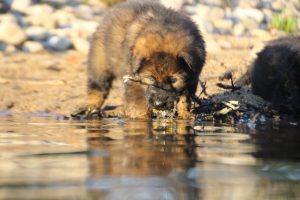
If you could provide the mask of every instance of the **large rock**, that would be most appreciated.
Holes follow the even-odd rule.
[[[48,48],[49,48],[56,51],[64,51],[68,49],[72,46],[70,39],[68,37],[52,36],[48,39],[48,40],[46,44],[47,44]]]
[[[263,12],[258,9],[250,8],[236,8],[232,14],[241,20],[252,20],[259,24],[260,23],[264,20],[264,16]]]
[[[4,14],[0,15],[0,23],[7,22],[17,23],[17,19],[15,15],[8,13],[9,14]]]
[[[8,44],[17,45],[21,44],[21,43],[27,39],[26,33],[23,30],[16,22],[4,21],[0,23],[0,41],[1,41]]]
[[[44,49],[43,45],[41,43],[34,41],[26,41],[23,45],[22,49],[24,52],[31,53],[35,53],[43,51]]]
[[[11,9],[15,11],[21,12],[22,13],[26,13],[27,9],[32,5],[32,0],[13,0],[11,4]]]
[[[44,27],[48,29],[52,29],[56,27],[56,23],[55,18],[53,14],[54,13],[54,9],[50,6],[45,4],[41,5],[37,5],[39,4],[31,6],[26,10],[27,17],[25,19],[26,23],[33,26],[40,26]]]

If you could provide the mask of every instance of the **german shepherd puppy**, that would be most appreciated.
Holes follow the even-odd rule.
[[[203,39],[195,24],[187,17],[170,9],[165,8],[160,4],[148,1],[130,1],[116,6],[103,17],[98,28],[95,33],[91,42],[91,46],[88,58],[88,107],[94,109],[100,109],[104,101],[108,94],[114,79],[124,77],[126,74],[127,80],[125,84],[125,116],[131,118],[146,118],[150,116],[152,109],[165,110],[170,110],[177,106],[178,118],[189,118],[189,104],[190,98],[196,91],[200,73],[205,62],[206,53]]]
[[[253,93],[260,96],[266,100],[271,102],[274,109],[286,112],[295,111],[295,109],[300,109],[300,37],[293,36],[289,36],[274,40],[268,43],[260,53],[255,61],[250,75],[251,79]]]

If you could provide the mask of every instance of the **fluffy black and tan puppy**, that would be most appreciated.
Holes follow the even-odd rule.
[[[94,109],[100,109],[109,92],[114,79],[126,76],[128,80],[125,85],[125,116],[132,118],[142,118],[149,117],[153,108],[164,110],[169,110],[177,106],[178,118],[187,118],[189,115],[189,100],[196,90],[200,73],[205,61],[205,51],[204,42],[196,26],[189,18],[170,9],[168,9],[159,4],[148,1],[128,1],[130,2],[120,4],[115,7],[104,16],[91,42],[91,46],[88,59],[88,107]]]
[[[278,39],[272,41],[267,44],[263,50],[259,53],[251,71],[251,81],[252,85],[253,93],[260,96],[266,100],[270,101],[275,109],[282,111],[294,110],[300,108],[300,37],[293,36],[289,36]]]

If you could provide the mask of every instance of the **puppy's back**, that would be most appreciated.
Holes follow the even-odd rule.
[[[300,106],[299,101],[300,93],[299,95],[300,87],[300,37],[288,36],[269,42],[261,52],[259,53],[251,71],[251,81],[252,85],[253,93],[262,97],[267,100],[272,102],[275,107],[285,104],[291,103]]]
[[[195,24],[189,18],[179,14],[172,10],[168,9],[157,3],[146,1],[129,1],[129,2],[118,5],[106,14],[101,21],[92,41],[89,57],[89,72],[96,73],[102,68],[106,66],[107,70],[111,70],[123,74],[131,70],[129,65],[135,65],[134,58],[146,56],[154,51],[169,51],[175,54],[181,51],[190,49],[194,46],[199,46],[198,51],[192,53],[200,59],[194,58],[200,62],[194,64],[198,66],[199,73],[205,61],[204,42]],[[153,33],[150,38],[149,33]],[[131,54],[136,52],[136,56]]]

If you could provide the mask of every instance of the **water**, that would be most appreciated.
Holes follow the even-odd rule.
[[[191,129],[189,123],[185,121],[172,122],[165,128],[161,127],[161,122],[132,121],[121,119],[106,119],[99,121],[79,121],[57,120],[56,116],[36,114],[11,116],[7,113],[0,116],[0,199],[86,199],[121,200],[184,200],[205,199],[209,200],[218,199],[242,200],[265,199],[300,199],[300,132],[298,126],[291,126],[267,128],[265,127],[250,131],[246,128],[225,126],[216,127],[207,125],[203,132],[196,132]]]

